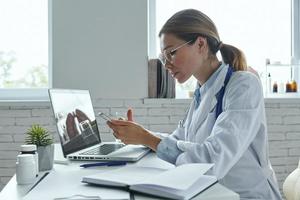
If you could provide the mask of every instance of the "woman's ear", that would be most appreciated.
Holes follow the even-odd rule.
[[[199,52],[202,52],[207,49],[207,42],[206,38],[205,38],[201,36],[199,36],[196,41]]]

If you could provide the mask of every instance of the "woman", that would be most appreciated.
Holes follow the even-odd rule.
[[[176,165],[188,163],[215,163],[211,173],[217,177],[220,183],[238,193],[242,199],[281,199],[274,173],[268,158],[268,142],[264,103],[261,84],[258,78],[252,73],[246,71],[247,67],[244,55],[239,49],[221,42],[216,28],[212,20],[200,11],[189,9],[178,12],[169,19],[162,28],[159,34],[162,53],[160,57],[162,63],[179,83],[183,83],[193,75],[198,81],[198,86],[195,92],[195,96],[186,117],[172,134],[166,137],[160,137],[133,122],[132,111],[128,110],[128,121],[116,120],[107,123],[114,132],[115,136],[126,144],[142,144],[154,150],[160,158]],[[222,62],[218,61],[216,54],[219,50],[222,56]]]

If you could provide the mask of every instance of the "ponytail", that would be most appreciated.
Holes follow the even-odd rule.
[[[246,71],[247,69],[247,65],[245,56],[243,52],[237,48],[231,45],[225,44],[224,44],[220,42],[219,49],[224,63],[228,64],[234,68],[234,71]]]

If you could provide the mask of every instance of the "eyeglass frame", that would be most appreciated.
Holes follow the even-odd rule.
[[[172,61],[172,57],[176,52],[179,49],[192,42],[194,40],[190,40],[190,41],[184,43],[180,45],[174,49],[173,49],[169,51],[168,52],[166,48],[162,53],[159,54],[159,59],[163,66],[165,66],[167,62],[167,61],[171,63]],[[171,59],[170,60],[166,57],[168,57],[167,53],[169,54]]]

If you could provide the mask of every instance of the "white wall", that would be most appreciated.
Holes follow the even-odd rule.
[[[108,98],[142,98],[147,97],[148,85],[147,72],[147,0],[52,0],[52,29],[53,33],[52,38],[53,87],[60,88],[90,89],[92,96],[95,98],[103,97]]]

